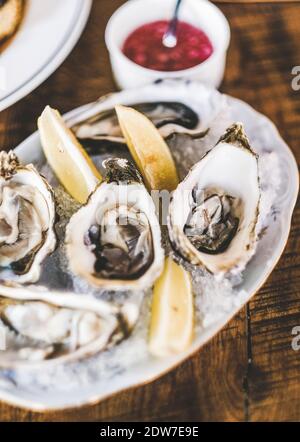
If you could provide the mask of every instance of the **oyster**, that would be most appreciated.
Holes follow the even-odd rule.
[[[15,281],[19,283],[34,282],[38,280],[41,269],[41,264],[45,257],[55,249],[56,239],[54,231],[55,209],[53,191],[47,182],[37,171],[33,165],[21,166],[14,152],[0,152],[0,280],[5,281]]]
[[[114,290],[143,289],[150,287],[161,272],[163,267],[164,254],[161,244],[161,235],[159,223],[156,216],[154,203],[144,187],[141,177],[135,168],[127,159],[107,159],[104,163],[107,171],[106,182],[101,183],[91,195],[88,201],[71,219],[66,230],[66,249],[70,268],[73,273],[84,278],[92,285]]]
[[[251,148],[241,123],[236,123],[230,127],[215,147],[206,154],[192,169],[183,182],[179,184],[173,195],[169,208],[168,227],[171,241],[176,251],[191,263],[197,265],[203,264],[211,273],[222,273],[233,272],[242,270],[255,252],[257,237],[256,227],[259,209],[260,194],[257,157]]]
[[[95,102],[82,107],[68,117],[67,123],[90,154],[97,153],[112,149],[122,153],[126,145],[120,129],[114,108],[119,104],[132,107],[144,114],[151,120],[165,139],[169,139],[170,135],[180,133],[187,134],[192,138],[202,138],[207,132],[211,122],[211,117],[217,117],[211,112],[208,120],[207,113],[198,98],[208,93],[205,87],[194,82],[183,82],[169,79],[148,85],[140,90],[131,89],[108,95]],[[219,93],[214,94],[210,92],[211,98],[211,105],[216,107],[215,102],[224,101]]]
[[[24,293],[23,288],[11,287],[4,290],[9,297],[0,297],[0,328],[5,331],[0,335],[5,337],[5,351],[0,351],[0,367],[14,367],[20,364],[27,364],[52,362],[58,359],[65,361],[87,357],[113,345],[129,335],[138,317],[139,309],[137,303],[127,302],[121,306],[98,300],[88,295],[81,297],[71,293],[39,292],[33,289],[32,294]]]
[[[158,129],[165,128],[163,133],[167,134],[165,126],[170,125],[174,128],[178,126],[190,130],[195,129],[199,123],[198,115],[190,108],[183,103],[175,102],[147,102],[143,103],[132,104],[131,107],[144,114],[151,120]],[[89,117],[83,114],[83,120],[78,122],[71,127],[76,136],[84,144],[88,145],[91,140],[116,142],[117,143],[125,143],[115,110],[111,109],[97,112],[95,104],[95,114]]]

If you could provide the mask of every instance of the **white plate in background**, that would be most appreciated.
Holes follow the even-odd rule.
[[[54,72],[70,53],[80,37],[87,22],[93,0],[27,0],[25,15],[18,31],[7,48],[0,55],[0,112],[25,96],[37,87]]]

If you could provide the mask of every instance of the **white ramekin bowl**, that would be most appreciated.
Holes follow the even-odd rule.
[[[188,22],[202,29],[208,36],[213,44],[214,50],[213,54],[201,64],[189,69],[172,72],[157,71],[145,68],[133,62],[122,53],[122,46],[130,33],[143,24],[162,19],[170,19],[174,10],[175,0],[129,0],[113,14],[108,23],[105,34],[105,40],[110,56],[113,72],[117,85],[122,89],[137,87],[150,83],[158,79],[169,78],[182,78],[202,81],[202,82],[211,86],[218,87],[223,79],[226,59],[226,55],[230,40],[230,30],[229,25],[224,15],[217,7],[207,0],[184,0],[180,12],[180,19]]]

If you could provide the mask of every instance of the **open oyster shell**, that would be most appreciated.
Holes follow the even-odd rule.
[[[159,101],[155,102],[134,103],[130,106],[146,115],[161,132],[165,138],[173,132],[181,132],[194,133],[198,126],[199,120],[197,113],[191,108],[183,103],[169,101]],[[93,140],[113,141],[119,143],[125,143],[118,121],[116,113],[114,109],[110,109],[101,111],[96,103],[91,107],[87,113],[83,113],[76,123],[72,125],[72,130],[79,139],[84,141]]]
[[[85,206],[72,216],[66,230],[66,249],[70,268],[73,273],[83,278],[93,286],[116,290],[136,290],[149,288],[161,272],[163,267],[164,253],[161,243],[160,225],[156,216],[155,205],[143,184],[141,177],[133,165],[126,159],[109,159],[104,162],[107,172],[106,182],[102,182],[91,195]]]
[[[165,139],[174,133],[181,133],[188,134],[194,138],[202,138],[208,130],[208,123],[205,109],[200,109],[198,100],[199,88],[195,83],[185,82],[178,82],[174,89],[174,81],[165,80],[148,86],[140,90],[126,90],[105,96],[95,102],[82,107],[67,120],[69,126],[90,154],[98,152],[109,148],[110,150],[124,148],[126,144],[120,129],[114,108],[117,104],[129,105],[146,115],[154,124]],[[213,94],[211,98],[212,102],[220,100],[220,95]]]
[[[1,337],[5,336],[5,350],[0,352],[0,367],[16,367],[22,364],[41,364],[57,362],[64,362],[88,357],[110,347],[129,335],[138,318],[139,310],[137,303],[127,301],[121,306],[95,299],[91,295],[80,296],[69,293],[54,292],[48,293],[33,288],[31,293],[25,292],[22,287],[4,287],[1,291],[6,297],[0,296],[0,317]]]
[[[240,123],[236,123],[230,127],[215,147],[206,154],[192,169],[184,181],[179,184],[172,197],[169,209],[168,226],[170,238],[173,246],[179,254],[191,263],[197,265],[204,265],[211,273],[223,274],[242,270],[253,255],[255,251],[257,240],[256,226],[259,212],[260,190],[259,186],[257,157],[250,147],[249,142]]]
[[[45,257],[54,250],[56,243],[56,237],[54,232],[55,206],[52,188],[31,164],[26,166],[20,165],[17,156],[12,152],[0,152],[0,280],[22,283],[36,282],[39,278],[41,269],[41,264]]]

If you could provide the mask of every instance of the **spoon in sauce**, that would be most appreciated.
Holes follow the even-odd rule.
[[[170,48],[174,48],[177,44],[177,29],[178,17],[180,6],[182,2],[182,0],[177,0],[175,9],[173,17],[170,22],[168,28],[163,37],[162,42],[165,47]]]

